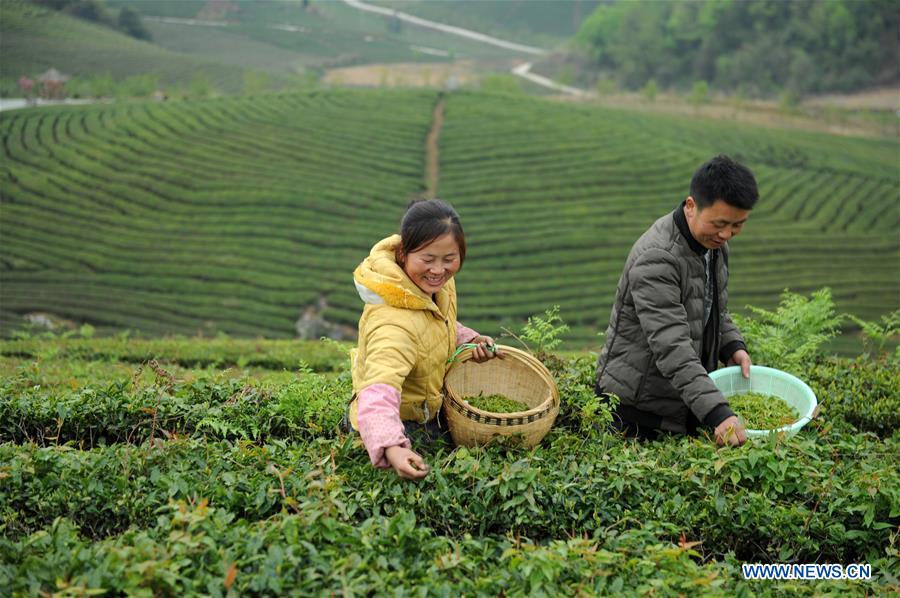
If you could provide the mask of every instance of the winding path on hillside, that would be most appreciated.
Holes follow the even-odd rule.
[[[576,96],[581,96],[588,92],[575,87],[557,83],[547,77],[530,72],[533,65],[530,61],[517,66],[512,69],[512,74],[519,76],[539,85],[565,93]]]
[[[393,9],[370,5],[358,0],[343,0],[346,4],[356,9],[398,19],[423,27],[511,50],[539,56],[548,53],[545,49],[504,40],[482,33],[421,18]],[[578,96],[583,95],[585,91],[574,87],[559,84],[546,77],[529,72],[533,65],[530,61],[514,67],[511,73],[539,85],[564,93]]]
[[[393,9],[367,4],[358,0],[344,0],[345,3],[354,8],[394,18],[423,27],[463,37],[502,48],[534,55],[542,55],[547,53],[546,49],[507,41],[478,32],[425,19]]]

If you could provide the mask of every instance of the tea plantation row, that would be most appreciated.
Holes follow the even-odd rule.
[[[523,101],[511,110],[508,102],[467,94],[450,98],[441,141],[441,195],[454,199],[467,218],[467,232],[486,247],[460,277],[462,310],[471,306],[497,320],[508,314],[537,312],[549,302],[560,304],[563,317],[573,325],[573,337],[588,342],[598,323],[603,329],[618,278],[630,245],[655,219],[674,208],[688,193],[690,178],[697,166],[715,153],[727,153],[751,166],[759,180],[761,198],[742,235],[732,242],[730,289],[733,310],[741,311],[746,303],[771,307],[784,287],[803,292],[824,283],[831,287],[841,308],[871,317],[896,308],[899,281],[894,270],[865,262],[899,254],[898,237],[892,233],[900,223],[894,142],[860,140],[754,128],[702,120],[629,113],[608,113],[589,107]],[[491,322],[476,317],[473,323],[487,328]]]
[[[290,337],[304,313],[326,320],[315,334],[350,333],[361,308],[349,274],[374,242],[394,231],[405,204],[424,191],[425,142],[438,94],[428,91],[361,91],[335,90],[200,102],[134,103],[7,112],[0,115],[4,167],[0,185],[4,250],[0,260],[0,332],[8,336],[28,314],[47,314],[78,323],[91,322],[102,334],[128,328],[150,335],[166,333]],[[461,319],[492,335],[555,302],[573,328],[567,340],[582,346],[597,344],[596,333],[603,330],[624,257],[635,238],[657,217],[672,209],[688,192],[689,178],[699,163],[720,151],[745,161],[758,175],[762,198],[743,235],[734,241],[731,264],[732,307],[740,312],[747,303],[770,307],[785,286],[799,292],[830,285],[840,308],[871,320],[896,308],[900,282],[890,265],[900,257],[898,183],[895,142],[781,131],[471,92],[448,94],[441,138],[439,194],[459,208],[470,243],[469,261],[459,275]]]

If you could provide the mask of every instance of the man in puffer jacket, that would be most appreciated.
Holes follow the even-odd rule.
[[[731,319],[727,310],[728,240],[740,233],[759,196],[756,182],[750,170],[725,156],[717,156],[701,166],[693,176],[689,196],[672,212],[659,219],[637,240],[630,252],[618,285],[604,344],[598,359],[596,391],[599,397],[611,392],[620,398],[614,426],[632,437],[656,438],[661,431],[694,435],[701,424],[714,430],[718,444],[740,445],[747,441],[744,428],[708,375],[719,363],[741,366],[744,377],[749,377],[751,361],[741,334]]]

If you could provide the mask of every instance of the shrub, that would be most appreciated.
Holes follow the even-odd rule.
[[[85,449],[119,443],[140,444],[151,439],[191,436],[262,441],[271,437],[296,439],[315,436],[334,436],[351,393],[349,373],[331,379],[314,373],[307,367],[301,369],[292,383],[276,389],[264,387],[248,379],[216,380],[204,377],[190,382],[160,379],[147,387],[121,380],[107,386],[89,385],[78,389],[30,387],[23,388],[13,378],[0,388],[5,395],[0,404],[0,442],[32,442],[42,445],[56,445],[73,442]]]
[[[900,334],[900,309],[881,317],[881,322],[869,322],[850,314],[846,316],[860,326],[863,344],[866,350],[878,355],[883,355],[889,342],[896,340]],[[895,351],[895,360],[900,359],[900,344]]]
[[[814,361],[822,344],[836,335],[842,318],[835,314],[831,291],[827,287],[815,292],[809,298],[784,290],[780,303],[775,312],[752,306],[746,306],[753,315],[744,317],[737,314],[732,314],[733,319],[743,334],[750,354],[755,364],[764,365],[797,374],[802,374]]]
[[[152,40],[152,36],[149,31],[145,28],[139,14],[129,7],[122,7],[119,13],[117,22],[118,28],[128,35],[135,38],[148,41]]]
[[[570,329],[559,315],[559,305],[556,305],[545,311],[543,316],[534,315],[529,318],[522,330],[521,339],[530,344],[538,356],[549,353],[558,346],[562,341],[559,337]]]
[[[689,98],[690,103],[695,106],[695,107],[708,102],[709,86],[706,81],[696,81],[693,86]]]
[[[484,91],[509,94],[524,95],[524,91],[519,78],[513,75],[500,74],[488,75],[481,81],[480,88]]]
[[[617,403],[615,398],[609,399],[599,397],[594,393],[596,357],[592,355],[573,358],[566,362],[559,360],[553,372],[560,393],[561,401],[560,411],[555,425],[563,427],[575,433],[593,437],[605,430],[613,422],[613,414]]]
[[[334,382],[322,376],[316,375],[306,366],[300,370],[297,380],[276,392],[274,412],[282,418],[289,429],[299,434],[334,436],[352,396],[352,383],[349,372],[343,372]]]

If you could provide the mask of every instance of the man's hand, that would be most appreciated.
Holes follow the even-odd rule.
[[[404,479],[413,480],[417,480],[423,478],[429,473],[430,469],[421,456],[411,450],[399,445],[385,448],[385,456],[397,475]]]
[[[479,335],[469,342],[479,345],[473,349],[472,360],[478,363],[483,363],[495,357],[503,359],[505,357],[496,346],[493,339],[489,336]]]
[[[726,365],[737,365],[741,366],[742,374],[744,378],[749,378],[750,374],[750,368],[752,364],[751,359],[746,350],[739,349],[731,356]]]
[[[744,426],[740,422],[736,416],[732,415],[721,422],[715,429],[715,436],[717,444],[721,446],[723,445],[738,446],[743,445],[747,439]]]

